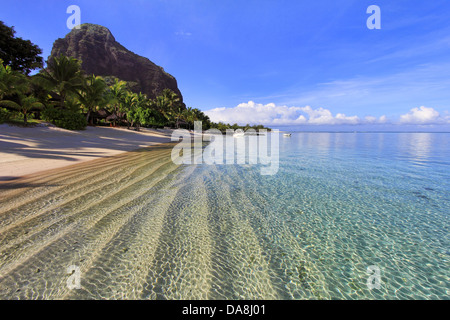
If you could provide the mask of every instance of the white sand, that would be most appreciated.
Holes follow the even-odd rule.
[[[71,131],[53,127],[35,127],[25,128],[2,124],[0,128],[0,181],[9,180],[38,172],[62,167],[76,163],[95,159],[100,157],[111,156],[119,153],[157,144],[170,142],[170,129],[163,132],[146,129],[138,132],[124,128],[90,127],[83,131]]]

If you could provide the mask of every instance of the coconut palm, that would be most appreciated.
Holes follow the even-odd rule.
[[[87,78],[83,86],[82,90],[78,91],[78,98],[81,103],[87,110],[86,121],[92,124],[91,113],[98,107],[102,107],[106,105],[107,101],[105,93],[106,93],[107,86],[105,82],[102,77],[93,75]]]
[[[168,101],[164,96],[160,95],[161,96],[157,96],[154,101],[155,102],[155,106],[160,113],[165,117],[168,122],[171,122],[173,118],[172,110],[170,110],[169,106]]]
[[[0,59],[0,100],[7,96],[11,96],[27,90],[27,82],[25,76],[16,71],[12,70],[10,66],[3,66],[3,60]]]
[[[198,121],[202,121],[202,128],[205,130],[210,128],[211,124],[210,118],[204,113],[200,110],[196,108],[194,108],[193,111]]]
[[[121,111],[124,100],[125,97],[127,93],[126,86],[126,82],[124,81],[120,81],[116,78],[115,81],[109,88],[109,94],[108,103],[110,106],[110,110],[112,114],[113,118],[114,126],[116,125],[116,120],[118,117],[119,112]]]
[[[166,88],[162,91],[161,95],[165,100],[169,109],[174,110],[178,109],[181,105],[181,100],[179,96],[174,92],[171,90]]]
[[[174,123],[174,122],[178,123],[182,114],[182,113],[185,108],[184,104],[182,104],[179,96],[170,89],[164,89],[160,95],[156,97],[156,105],[159,111],[162,113],[169,123]]]
[[[40,102],[39,102],[37,98],[33,96],[25,96],[27,95],[21,93],[17,95],[18,97],[17,101],[7,100],[2,100],[0,101],[0,105],[16,110],[23,114],[24,118],[24,123],[27,124],[27,122],[28,114],[33,111],[40,110],[45,106]]]
[[[59,106],[64,109],[65,106],[65,102],[68,95],[73,94],[77,94],[78,91],[82,90],[85,82],[81,70],[80,61],[74,58],[65,56],[61,54],[59,57],[53,57],[48,63],[48,68],[41,71],[36,77],[37,80],[43,84],[43,85],[57,93],[59,97]]]
[[[123,100],[121,111],[125,112],[126,113],[127,121],[127,125],[128,129],[132,126],[134,121],[133,120],[129,115],[138,108],[138,104],[139,104],[143,103],[141,102],[144,97],[143,97],[142,93],[137,94],[130,91],[127,91],[124,95],[122,100]]]
[[[148,109],[149,111],[149,101],[146,95],[140,92],[138,94],[130,92],[126,99],[128,108],[127,111],[127,117],[128,125],[131,126],[135,125],[136,131],[140,131],[140,124],[146,124],[146,119],[149,114]]]
[[[190,107],[187,108],[187,109],[182,112],[182,114],[181,119],[187,122],[189,131],[191,128],[191,123],[193,126],[194,122],[194,121],[198,120],[194,111],[193,111],[194,109]]]
[[[136,130],[139,131],[141,125],[148,126],[160,125],[164,123],[164,120],[162,115],[156,108],[154,100],[150,100],[144,95],[139,94],[137,97],[137,101],[135,109],[129,114],[131,119],[135,122],[136,126]]]
[[[188,107],[184,112],[184,119],[188,122],[189,130],[196,120],[197,121],[201,121],[203,129],[208,129],[210,125],[210,120],[208,116],[204,114],[200,109]]]

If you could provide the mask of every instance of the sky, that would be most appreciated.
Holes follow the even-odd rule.
[[[95,23],[109,28],[116,40],[130,50],[149,59],[162,67],[176,78],[185,102],[188,106],[201,109],[214,121],[244,124],[260,123],[270,127],[293,130],[375,130],[450,131],[450,0],[419,1],[415,0],[317,0],[313,1],[299,0],[224,0],[220,1],[204,0],[102,0],[98,1],[54,0],[1,0],[0,19],[10,26],[14,26],[18,36],[30,40],[42,49],[45,60],[49,55],[54,41],[70,32],[65,23],[71,14],[66,13],[68,5],[78,5],[81,10],[81,23]],[[366,13],[370,4],[380,7],[380,29],[369,29],[366,24],[374,12]]]

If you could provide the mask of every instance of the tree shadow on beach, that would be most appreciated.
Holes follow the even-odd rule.
[[[170,138],[166,136],[159,136],[145,135],[124,129],[97,128],[85,132],[76,131],[74,132],[47,132],[45,128],[37,131],[40,137],[33,137],[33,132],[13,133],[0,133],[0,153],[13,154],[27,158],[46,159],[64,160],[69,161],[78,161],[80,157],[90,157],[95,158],[104,156],[108,153],[108,149],[120,151],[131,151],[140,148],[144,144],[157,144],[170,142]],[[89,148],[96,149],[105,149],[105,151],[97,150],[89,150]]]

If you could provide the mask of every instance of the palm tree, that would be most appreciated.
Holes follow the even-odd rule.
[[[114,127],[116,124],[116,119],[120,110],[127,92],[126,87],[126,82],[124,81],[120,81],[116,78],[115,81],[109,88],[110,88],[109,93],[109,103],[112,107],[111,110],[114,116]]]
[[[86,121],[92,124],[91,113],[98,107],[102,107],[107,104],[107,100],[105,94],[107,86],[105,82],[102,77],[93,75],[88,77],[83,86],[82,90],[78,91],[78,98],[81,103],[87,110]]]
[[[194,121],[201,121],[202,123],[202,129],[208,129],[210,126],[210,121],[209,117],[200,110],[197,108],[188,108],[188,109],[192,115],[190,116],[190,120],[193,124]]]
[[[151,104],[152,106],[151,100],[148,99],[146,95],[140,92],[141,93],[135,94],[136,93],[131,94],[133,97],[131,107],[127,113],[127,119],[131,121],[131,125],[135,124],[136,128],[136,132],[140,130],[140,125],[144,124],[148,124],[152,115]]]
[[[180,106],[181,102],[180,98],[176,93],[171,90],[167,88],[163,90],[161,96],[165,98],[168,107],[173,110],[173,109],[177,109]]]
[[[139,99],[143,96],[140,92],[141,97],[137,94],[130,91],[128,91],[124,94],[123,99],[123,101],[121,110],[122,112],[126,113],[127,121],[127,128],[129,129],[132,124],[131,122],[130,124],[130,119],[132,122],[132,120],[129,116],[130,113],[137,109],[137,105],[139,101]]]
[[[188,128],[190,131],[191,127],[191,123],[193,126],[194,122],[194,121],[198,120],[195,113],[193,108],[189,107],[187,109],[183,111],[182,116],[181,118],[187,122],[188,124]]]
[[[146,125],[157,126],[164,126],[167,122],[167,117],[162,113],[157,101],[158,99],[153,100],[151,99],[147,99],[145,103],[145,108],[146,112],[145,115],[145,123]]]
[[[59,98],[59,106],[64,109],[66,99],[69,94],[75,94],[80,90],[82,90],[85,82],[81,71],[80,61],[74,58],[65,56],[61,54],[59,57],[53,57],[48,63],[48,68],[41,71],[36,77],[41,83],[58,94]]]
[[[29,94],[30,94],[37,98],[39,102],[43,103],[46,107],[49,103],[50,98],[51,99],[50,91],[43,86],[42,85],[35,75],[30,77],[30,81],[28,82],[29,86]]]
[[[177,124],[182,114],[182,113],[185,108],[181,101],[180,97],[175,93],[171,90],[166,88],[162,91],[161,95],[156,98],[156,103],[160,112],[161,112],[168,121],[170,123],[176,122]]]
[[[2,100],[0,101],[0,105],[5,106],[9,108],[17,110],[23,114],[24,118],[24,123],[27,124],[27,117],[30,112],[36,110],[40,110],[45,106],[40,102],[39,102],[37,98],[33,96],[27,96],[22,93],[18,95],[18,101],[6,100]]]
[[[25,76],[16,71],[12,70],[10,66],[3,66],[3,60],[0,59],[0,100],[7,96],[11,96],[17,94],[26,90],[27,88],[27,82]]]
[[[165,117],[168,123],[172,122],[174,118],[174,116],[172,110],[170,109],[168,99],[161,95],[159,97],[158,95],[154,101],[155,106],[160,113]]]

